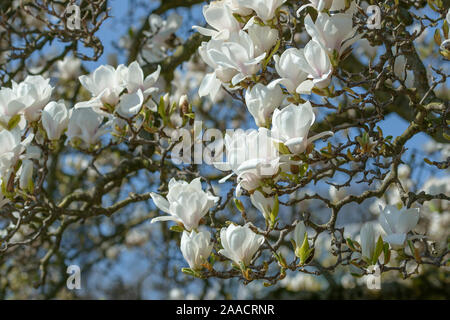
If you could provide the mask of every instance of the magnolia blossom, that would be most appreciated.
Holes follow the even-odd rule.
[[[135,93],[141,89],[144,99],[146,99],[150,96],[155,94],[160,90],[155,86],[159,78],[161,69],[160,65],[158,65],[157,70],[151,74],[144,78],[144,74],[142,69],[138,63],[134,60],[128,67],[124,73],[124,78],[126,83],[126,87],[129,94]]]
[[[8,128],[8,125],[13,118],[20,117],[20,113],[22,112],[26,105],[21,101],[21,97],[17,95],[15,91],[9,88],[0,88],[0,128]],[[23,121],[23,126],[25,121]]]
[[[258,56],[270,50],[274,47],[277,42],[279,38],[278,30],[272,28],[268,26],[262,26],[256,23],[253,17],[246,25],[243,30],[247,31],[254,45],[255,49],[255,55]]]
[[[231,224],[226,228],[222,228],[220,235],[221,243],[223,247],[218,253],[235,262],[235,264],[239,265],[249,266],[253,257],[259,248],[264,242],[264,236],[256,234],[250,229],[248,225],[242,226],[236,226]]]
[[[247,90],[245,96],[245,101],[248,109],[254,118],[257,125],[261,127],[267,126],[268,122],[273,111],[280,106],[284,98],[283,93],[280,87],[277,83],[273,82],[267,86],[260,83],[258,83],[250,89]]]
[[[374,227],[372,223],[365,223],[361,229],[360,236],[360,240],[362,255],[362,257],[364,257],[369,261],[371,262],[375,252],[376,240],[376,235]]]
[[[69,141],[76,144],[79,142],[83,142],[87,148],[98,143],[101,136],[108,132],[107,126],[102,126],[103,121],[104,117],[96,112],[89,108],[79,108],[77,109],[72,109],[70,113],[70,118],[68,126],[67,134]]]
[[[315,115],[312,109],[310,102],[306,102],[305,104],[297,105],[292,104],[286,107],[281,110],[277,109],[274,112],[272,119],[272,134],[273,138],[283,143],[294,154],[299,154],[304,152],[310,143],[325,136],[334,134],[331,132],[325,132],[309,138],[308,137],[309,130],[315,120]]]
[[[212,195],[208,192],[203,191],[200,180],[199,178],[194,179],[190,184],[185,181],[178,181],[172,178],[169,183],[169,191],[167,195],[167,199],[155,193],[151,193],[151,196],[156,206],[164,212],[169,214],[169,216],[163,216],[152,219],[152,223],[160,221],[174,221],[183,224],[186,230],[190,231],[198,228],[200,221],[207,213],[209,209],[213,207],[219,198]]]
[[[203,6],[203,14],[206,21],[213,29],[209,29],[198,26],[194,26],[193,28],[203,35],[212,37],[214,39],[220,39],[225,40],[229,39],[232,34],[241,31],[241,26],[240,24],[233,15],[233,12],[228,3],[223,1],[214,1],[207,5]]]
[[[394,61],[394,66],[393,70],[396,76],[400,79],[405,82],[405,85],[409,88],[415,87],[414,86],[414,81],[415,77],[413,71],[407,69],[407,60],[405,56],[406,55],[400,54],[398,55],[397,55]],[[396,50],[393,49],[393,54],[396,54]]]
[[[120,65],[117,69],[109,65],[102,65],[89,75],[84,75],[79,77],[79,80],[84,88],[85,88],[91,93],[94,98],[98,98],[103,104],[108,104],[114,107],[119,101],[119,96],[125,87],[126,84],[124,78],[127,73],[127,69],[124,65]]]
[[[239,33],[232,36],[229,41],[223,42],[219,50],[215,49],[211,49],[209,53],[211,58],[219,65],[225,68],[235,69],[238,73],[233,77],[231,81],[233,85],[236,85],[245,79],[257,73],[260,68],[259,63],[266,57],[266,52],[256,57],[254,43],[250,37],[246,32],[241,30]]]
[[[238,3],[243,6],[251,9],[255,11],[258,17],[264,21],[268,21],[272,20],[275,16],[276,10],[283,4],[288,0],[238,0]]]
[[[336,203],[340,201],[346,197],[347,196],[347,192],[346,188],[342,187],[338,189],[334,185],[330,185],[329,190],[329,194],[332,201]]]
[[[245,132],[241,130],[237,130],[233,135],[226,134],[225,139],[226,152],[227,156],[227,161],[223,163],[213,163],[217,168],[223,171],[234,171],[229,175],[218,182],[223,183],[236,173],[238,184],[236,191],[238,197],[241,193],[241,188],[250,191],[254,190],[260,186],[261,179],[271,177],[277,174],[279,170],[280,158],[278,151],[273,142],[268,129],[260,127],[258,131],[252,130]]]
[[[188,263],[191,269],[196,270],[200,270],[203,268],[202,264],[204,264],[206,260],[210,255],[212,251],[213,245],[211,241],[211,236],[209,232],[203,231],[198,233],[194,231],[190,233],[183,231],[180,247],[183,256]]]
[[[151,14],[148,20],[149,22],[149,31],[144,31],[144,35],[149,39],[146,43],[142,51],[142,57],[149,63],[156,63],[161,61],[167,56],[166,52],[168,47],[167,42],[170,38],[180,27],[182,23],[183,18],[179,15],[175,13],[170,14],[166,20],[156,14]]]
[[[296,92],[299,93],[310,94],[314,87],[321,89],[328,87],[331,81],[332,71],[333,71],[330,59],[322,45],[312,40],[311,39],[301,52],[301,58],[299,62],[299,68],[308,74],[308,80],[305,81],[297,87]]]
[[[19,187],[25,191],[32,192],[33,188],[33,180],[34,164],[32,158],[36,160],[41,158],[41,151],[39,147],[35,146],[28,146],[26,149],[26,153],[22,157],[22,164],[19,170],[18,169],[17,175],[19,182]]]
[[[63,100],[56,102],[53,101],[47,104],[45,108],[43,109],[41,117],[43,127],[47,134],[48,140],[59,140],[62,135],[67,128],[69,121],[69,112]]]
[[[21,135],[21,131],[17,128],[10,131],[6,130],[0,131],[0,176],[6,181],[11,169],[15,166],[18,161],[28,145],[34,137],[32,134],[28,135],[22,142]]]
[[[332,15],[331,16],[325,13],[319,13],[315,22],[315,24],[309,14],[304,21],[306,30],[313,40],[319,42],[327,51],[331,56],[335,50],[339,57],[345,50],[358,40],[360,36],[355,36],[357,28],[353,28],[352,14],[345,14],[341,13]]]
[[[275,199],[272,197],[266,197],[259,191],[257,190],[250,196],[251,202],[263,215],[266,220],[268,220],[273,209],[275,203]]]
[[[198,92],[200,97],[209,95],[214,102],[216,98],[223,83],[227,83],[231,81],[233,77],[237,74],[237,71],[233,68],[224,67],[218,64],[211,55],[211,52],[216,51],[220,51],[223,41],[217,40],[211,40],[208,42],[203,42],[199,49],[199,53],[204,62],[214,70],[213,72],[205,75],[200,85]]]
[[[49,102],[53,89],[49,84],[50,79],[45,79],[41,76],[27,76],[24,81],[18,84],[13,81],[12,84],[12,89],[16,95],[25,106],[24,111],[25,119],[31,122],[39,120],[40,115],[41,111],[46,105]]]
[[[281,56],[275,55],[274,58],[275,64],[275,68],[277,72],[281,79],[275,80],[279,83],[285,86],[288,91],[292,94],[296,92],[297,87],[307,79],[308,74],[304,72],[297,67],[303,59],[303,55],[301,50],[294,48],[288,48]],[[295,68],[292,66],[296,66]]]
[[[81,60],[75,57],[67,56],[62,60],[58,60],[56,64],[58,73],[58,77],[63,80],[70,80],[75,78],[80,74]]]
[[[119,104],[117,105],[116,112],[121,116],[125,118],[131,118],[137,115],[140,111],[144,102],[144,96],[141,89],[138,89],[136,92],[125,94],[121,96]],[[153,111],[156,111],[156,105],[153,109]]]
[[[418,222],[419,218],[419,208],[412,208],[408,209],[404,208],[399,211],[396,206],[386,205],[383,210],[381,206],[380,207],[381,213],[379,217],[379,222],[386,234],[385,241],[391,244],[391,246],[395,249],[403,247],[407,238],[407,233],[414,229]]]

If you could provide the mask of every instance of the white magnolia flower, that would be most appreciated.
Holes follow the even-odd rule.
[[[179,29],[182,24],[183,19],[179,14],[173,13],[168,16],[166,20],[165,20],[160,16],[156,14],[151,14],[149,18],[149,24],[150,30],[143,33],[150,38],[152,42],[160,46],[165,46],[165,42]]]
[[[198,233],[194,231],[190,233],[183,231],[180,247],[183,256],[188,263],[191,269],[196,270],[200,270],[204,267],[202,266],[210,255],[212,251],[213,245],[211,241],[211,236],[209,232],[203,231]]]
[[[296,92],[303,94],[310,94],[312,89],[315,87],[319,89],[324,89],[330,85],[333,68],[330,59],[326,51],[321,44],[312,40],[307,43],[307,44],[303,50],[300,50],[301,53],[298,68],[302,70],[308,75],[308,80],[306,80],[297,87]]]
[[[372,261],[373,256],[374,256],[376,244],[376,236],[375,229],[373,224],[369,222],[370,223],[365,223],[361,229],[360,234],[360,242],[361,246],[362,256],[368,259],[368,261]]]
[[[49,83],[50,79],[45,79],[41,76],[27,76],[24,81],[18,84],[13,81],[12,84],[12,89],[17,97],[19,97],[21,102],[25,105],[24,111],[25,119],[31,122],[39,120],[40,115],[41,111],[46,105],[49,101],[53,90]]]
[[[62,60],[58,60],[56,64],[57,68],[57,74],[60,79],[65,80],[69,80],[74,79],[79,76],[80,72],[81,64],[81,60],[75,57],[67,56]]]
[[[268,122],[273,111],[280,106],[284,98],[283,93],[280,87],[277,83],[273,82],[267,86],[260,83],[258,83],[250,89],[247,90],[245,94],[245,101],[248,109],[254,118],[257,125],[261,127],[264,127],[268,125]]]
[[[4,181],[7,181],[7,178],[12,169],[16,164],[27,147],[34,137],[32,134],[27,136],[22,142],[21,135],[21,131],[17,128],[10,131],[6,130],[0,131],[0,175]]]
[[[144,99],[146,99],[150,96],[155,94],[160,90],[155,86],[160,74],[161,68],[158,64],[157,70],[151,74],[144,78],[144,74],[139,64],[135,61],[129,65],[124,74],[124,78],[126,83],[126,87],[129,94],[135,93],[141,89]]]
[[[255,74],[259,71],[260,67],[259,63],[266,57],[266,52],[256,57],[254,43],[250,37],[246,32],[241,30],[239,33],[232,36],[229,41],[223,42],[219,50],[215,49],[211,49],[209,53],[211,58],[219,65],[225,68],[235,69],[238,73],[233,77],[231,81],[233,85],[236,85],[245,79]]]
[[[70,110],[70,118],[68,126],[67,134],[68,140],[75,144],[79,141],[84,143],[86,148],[96,144],[100,141],[100,137],[104,134],[108,132],[107,126],[102,126],[103,121],[104,117],[96,112],[89,108],[79,108]]]
[[[363,38],[358,41],[358,45],[356,51],[356,56],[364,55],[365,56],[372,60],[376,57],[378,51],[378,47],[372,46],[368,40],[364,38]]]
[[[121,116],[125,118],[131,118],[137,115],[140,111],[144,102],[144,96],[140,88],[136,92],[125,94],[121,96],[119,104],[117,105],[116,112]],[[156,111],[156,107],[155,105],[154,111]]]
[[[276,10],[288,0],[237,0],[240,5],[254,10],[258,17],[264,21],[268,21],[272,20],[275,16]]]
[[[329,194],[332,201],[336,203],[345,198],[347,194],[347,192],[346,188],[342,187],[338,189],[333,185],[330,185],[329,190]]]
[[[264,236],[254,233],[247,225],[243,226],[236,226],[232,224],[226,228],[222,228],[220,235],[221,243],[223,247],[219,252],[221,254],[234,262],[238,265],[245,264],[243,265],[248,267],[253,257],[259,248],[264,242]]]
[[[445,195],[450,194],[450,176],[444,176],[439,178],[435,177],[431,177],[426,181],[420,191],[424,191],[428,194],[434,195],[443,194]],[[442,213],[450,213],[450,203],[445,200],[436,199],[432,199],[434,200],[428,201],[424,204],[428,207],[433,211],[438,211]]]
[[[352,15],[342,13],[331,15],[331,16],[325,13],[319,13],[315,22],[315,24],[309,14],[304,21],[306,30],[313,40],[319,42],[328,52],[331,56],[335,50],[340,57],[344,51],[359,39],[360,35],[355,36],[357,28],[353,28]]]
[[[256,190],[250,197],[252,203],[263,215],[266,220],[268,220],[273,209],[275,202],[275,201],[274,197],[268,197],[266,198],[260,191]]]
[[[200,180],[199,178],[194,179],[190,184],[185,181],[178,181],[172,178],[169,183],[169,191],[167,195],[167,199],[155,193],[151,193],[151,196],[156,206],[164,212],[169,214],[169,216],[163,216],[152,219],[152,223],[160,221],[174,221],[183,224],[186,230],[190,231],[197,228],[201,219],[206,215],[209,209],[213,207],[219,198],[212,195],[208,192],[203,191]]]
[[[214,39],[218,39],[225,40],[229,39],[232,34],[241,31],[241,26],[240,24],[233,15],[233,12],[228,3],[221,1],[215,1],[203,7],[203,14],[206,21],[213,29],[209,29],[198,26],[194,26],[193,28],[203,35],[212,37]]]
[[[297,87],[307,79],[308,74],[304,72],[297,67],[294,68],[293,66],[298,66],[303,59],[303,55],[301,50],[294,48],[288,48],[281,56],[275,55],[274,58],[275,64],[275,68],[277,72],[281,79],[277,80],[280,84],[284,85],[288,91],[292,94],[296,92]]]
[[[21,96],[17,95],[16,92],[9,88],[0,88],[0,127],[7,128],[10,121],[21,113],[25,109],[25,104],[21,100]],[[24,119],[21,128],[23,128],[25,124]]]
[[[396,206],[386,205],[384,209],[380,208],[381,213],[379,217],[379,222],[386,234],[385,241],[391,244],[391,246],[395,249],[403,247],[407,238],[407,233],[414,229],[418,222],[419,218],[419,208],[412,208],[408,209],[404,208],[399,211]]]
[[[394,67],[393,69],[396,76],[400,79],[405,82],[406,87],[410,88],[414,87],[414,81],[415,77],[413,71],[406,68],[407,64],[407,60],[405,56],[406,55],[400,54],[398,55],[397,55],[394,61]],[[392,51],[395,55],[397,51],[398,50],[394,49]]]
[[[62,135],[67,128],[69,121],[69,112],[63,100],[56,102],[53,101],[47,104],[45,108],[43,109],[41,117],[43,127],[47,134],[48,140],[59,140]]]
[[[157,63],[163,60],[167,56],[167,52],[168,48],[167,42],[174,33],[179,29],[182,24],[183,19],[180,15],[173,13],[168,16],[167,20],[165,20],[157,14],[153,14],[148,18],[150,29],[149,27],[149,31],[145,31],[144,34],[149,40],[146,42],[144,47],[142,51],[142,57],[149,63]]]
[[[109,65],[103,65],[99,67],[92,73],[88,75],[83,75],[78,78],[84,88],[90,92],[94,98],[98,98],[103,104],[108,104],[114,107],[119,101],[119,95],[124,89],[126,84],[124,77],[127,73],[127,68],[123,65],[119,65],[116,69]]]
[[[32,161],[28,159],[27,159],[22,162],[22,164],[18,173],[19,179],[19,187],[23,190],[33,191],[32,190],[33,183],[32,176],[33,178],[34,165]]]
[[[219,40],[210,40],[210,41],[202,43],[199,49],[199,53],[205,63],[214,70],[213,72],[205,75],[200,85],[198,93],[200,97],[210,95],[211,99],[215,101],[222,85],[222,83],[227,83],[231,81],[233,77],[237,74],[237,71],[233,68],[224,67],[218,64],[211,55],[211,52],[216,51],[220,51],[223,41]]]
[[[264,52],[268,53],[276,44],[279,38],[278,30],[272,28],[268,26],[262,26],[256,23],[254,18],[249,20],[249,21],[243,29],[243,30],[247,31],[249,35],[253,42],[255,49],[255,55],[258,56],[264,53]]]
[[[278,151],[270,135],[270,131],[265,128],[259,128],[259,130],[250,130],[246,132],[242,130],[235,131],[232,135],[226,134],[225,141],[227,161],[223,163],[213,163],[219,170],[226,171],[234,171],[229,175],[218,182],[223,183],[236,173],[238,184],[236,191],[238,197],[241,193],[241,188],[250,191],[254,190],[260,186],[261,179],[271,177],[277,174],[279,170],[280,158]]]
[[[331,132],[324,132],[309,138],[308,137],[309,130],[315,120],[315,115],[312,109],[310,102],[306,102],[305,104],[297,105],[292,104],[286,107],[281,110],[277,109],[274,112],[272,119],[272,137],[286,145],[293,154],[299,154],[304,152],[310,143],[325,136],[334,134]]]

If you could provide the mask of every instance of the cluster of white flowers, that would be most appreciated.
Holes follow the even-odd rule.
[[[316,3],[312,1],[311,5],[319,11],[315,23],[309,15],[305,19],[305,26],[308,33],[312,38],[303,49],[289,48],[280,55],[275,55],[280,39],[279,31],[276,26],[284,0],[258,1],[236,0],[234,1],[214,1],[203,7],[203,13],[206,21],[211,28],[194,27],[197,31],[212,38],[207,42],[203,42],[199,50],[200,56],[214,71],[205,76],[199,89],[199,96],[209,95],[214,100],[222,86],[231,91],[246,88],[245,101],[248,109],[260,129],[256,131],[244,133],[240,132],[226,136],[227,162],[215,164],[217,168],[226,171],[231,170],[238,178],[237,196],[241,194],[241,187],[251,192],[261,186],[264,179],[276,177],[280,169],[288,169],[292,159],[287,154],[298,155],[306,151],[308,145],[315,140],[333,134],[325,132],[313,137],[308,137],[310,127],[315,122],[315,115],[309,102],[286,105],[288,98],[301,102],[299,94],[310,94],[314,88],[325,89],[330,84],[334,66],[338,64],[340,59],[348,53],[350,47],[359,37],[352,25],[352,14],[348,13],[331,14],[321,10],[329,9],[333,1]],[[267,84],[264,77],[264,70],[272,66],[280,77]],[[231,175],[222,180],[223,183]]]
[[[140,66],[137,62],[133,62],[128,66],[120,65],[116,68],[109,65],[105,65],[101,66],[88,75],[84,75],[79,77],[80,82],[85,89],[90,92],[92,96],[91,100],[77,103],[71,111],[67,134],[70,142],[74,145],[88,149],[98,144],[102,135],[110,131],[110,127],[115,126],[123,127],[126,120],[133,119],[145,108],[153,112],[157,112],[157,105],[153,99],[159,90],[156,85],[160,72],[160,66],[155,72],[144,78],[144,74]],[[109,120],[105,123],[105,119]]]
[[[212,29],[195,26],[194,28],[204,35],[212,37],[210,41],[203,43],[199,51],[202,58],[214,71],[204,77],[199,92],[200,96],[210,95],[214,100],[222,85],[231,91],[241,88],[242,82],[247,79],[255,79],[263,67],[267,66],[271,51],[280,39],[279,31],[275,27],[274,21],[277,17],[280,7],[285,1],[278,0],[260,1],[234,0],[236,1],[214,1],[204,7],[203,12],[206,21]],[[360,38],[352,24],[352,13],[344,13],[330,14],[325,12],[321,12],[324,8],[329,9],[333,1],[312,1],[310,5],[318,9],[319,13],[315,23],[309,15],[305,19],[305,28],[312,39],[303,49],[291,48],[287,50],[280,56],[274,55],[275,68],[280,78],[275,80],[266,87],[259,83],[249,89],[246,98],[247,106],[259,125],[264,125],[268,116],[283,100],[281,90],[276,84],[283,85],[290,94],[297,94],[311,93],[313,88],[322,89],[327,88],[331,81],[333,67],[337,65],[340,58],[346,55],[350,46]],[[238,21],[235,17],[236,14],[242,16]],[[255,105],[255,100],[265,101]],[[257,16],[252,15],[253,10]]]
[[[198,270],[203,268],[208,263],[207,259],[211,254],[213,246],[211,242],[211,236],[209,232],[205,231],[199,231],[198,229],[202,219],[214,205],[218,202],[219,198],[214,196],[208,192],[203,191],[200,178],[195,179],[189,183],[185,181],[178,181],[172,178],[169,183],[169,190],[166,198],[154,193],[150,194],[156,206],[164,212],[170,215],[153,218],[152,223],[160,221],[176,221],[183,230],[180,247],[183,255],[192,270]],[[221,230],[221,241],[223,248],[219,253],[230,259],[238,266],[248,266],[253,256],[264,241],[264,237],[253,232],[249,226],[239,226],[232,225]]]
[[[362,259],[370,265],[375,264],[378,260],[379,256],[382,252],[383,247],[378,247],[384,244],[383,240],[390,245],[392,249],[397,250],[404,248],[408,239],[413,239],[420,236],[410,234],[418,224],[420,215],[420,208],[401,209],[387,204],[384,208],[379,207],[380,213],[378,222],[383,232],[376,232],[380,229],[375,222],[366,222],[361,229],[360,236],[360,241],[361,253],[355,252],[352,256],[353,259]]]
[[[77,103],[70,111],[64,100],[50,101],[54,89],[50,84],[50,80],[40,76],[28,76],[21,83],[12,82],[12,88],[4,87],[0,89],[0,170],[2,185],[2,192],[0,202],[2,207],[6,202],[5,196],[14,192],[16,181],[22,191],[31,191],[33,187],[33,163],[40,159],[40,146],[46,141],[51,142],[51,146],[55,146],[65,133],[73,146],[90,149],[99,144],[101,136],[110,132],[112,124],[136,117],[144,107],[154,113],[157,109],[156,103],[152,99],[158,91],[155,85],[159,77],[160,66],[155,72],[144,79],[143,71],[137,62],[133,62],[128,67],[121,65],[115,68],[108,65],[97,68],[92,74],[80,76],[79,79],[83,87],[93,95],[91,100]],[[76,61],[62,61],[63,65],[69,63],[79,65]],[[73,70],[64,77],[71,77],[77,72]]]
[[[41,76],[27,76],[24,81],[17,83],[13,81],[11,88],[6,87],[0,88],[0,173],[2,184],[2,193],[0,203],[2,207],[8,201],[3,197],[14,190],[15,182],[18,182],[22,190],[29,191],[32,187],[33,165],[32,159],[39,159],[39,150],[32,146],[31,143],[35,137],[35,132],[29,128],[40,122],[42,113],[44,109],[49,109],[52,102],[49,102],[52,94],[53,88],[46,79]],[[50,129],[44,127],[45,130]]]

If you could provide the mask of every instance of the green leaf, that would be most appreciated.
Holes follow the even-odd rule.
[[[445,139],[450,141],[450,135],[449,135],[445,133],[443,133],[443,136]]]
[[[449,30],[449,26],[447,20],[444,20],[443,29],[444,36],[447,40],[448,38]]]
[[[193,113],[187,113],[183,115],[191,119],[195,119],[195,114]]]
[[[349,238],[346,239],[347,244],[352,251],[357,251],[357,250],[354,245],[352,240]]]
[[[271,226],[272,228],[275,224],[276,220],[278,216],[279,210],[279,203],[278,196],[279,195],[275,194],[274,205],[272,210],[270,214],[270,218]]]
[[[164,98],[165,97],[161,96],[160,101],[158,105],[158,113],[161,117],[163,120],[165,126],[167,123],[167,119],[165,105]]]
[[[234,199],[234,202],[237,208],[241,213],[245,212],[245,209],[242,202],[238,199]]]
[[[372,264],[376,264],[376,261],[377,263],[379,257],[383,251],[384,247],[384,245],[383,240],[381,236],[379,236],[374,253],[373,257],[372,258]]]
[[[198,278],[202,278],[201,274],[200,274],[196,271],[192,269],[188,268],[182,268],[182,272],[188,275]]]
[[[290,150],[282,143],[275,143],[275,145],[280,153],[283,154],[291,154]]]
[[[174,226],[173,225],[170,229],[171,231],[178,232],[183,232],[184,230],[184,228],[178,225]]]
[[[389,248],[389,244],[387,243],[385,243],[383,247],[384,255],[384,264],[388,264],[390,260],[391,254]]]
[[[282,41],[278,40],[275,46],[267,58],[264,60],[263,67],[264,71],[267,67],[267,66],[271,60],[274,54],[279,50],[281,43],[281,42]]]
[[[313,250],[309,247],[308,236],[307,232],[305,232],[305,234],[302,246],[299,248],[297,248],[296,253],[296,254],[298,258],[299,256],[300,262],[303,266],[308,259],[312,251]]]
[[[436,29],[434,35],[434,39],[435,43],[439,46],[441,45],[442,41],[440,33],[440,30],[438,29]]]
[[[21,119],[21,115],[17,114],[16,115],[12,117],[9,121],[7,126],[9,131],[10,130],[11,130],[15,128],[19,123]]]

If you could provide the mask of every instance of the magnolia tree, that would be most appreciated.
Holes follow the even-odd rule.
[[[369,275],[403,279],[448,271],[449,247],[449,101],[450,15],[446,1],[343,1],[237,0],[205,1],[164,1],[142,11],[145,18],[140,26],[131,26],[124,37],[112,35],[125,63],[86,63],[102,57],[104,49],[99,32],[111,17],[107,1],[36,1],[1,2],[0,73],[2,84],[0,92],[0,291],[3,296],[30,295],[43,287],[44,297],[53,297],[65,290],[68,264],[78,264],[83,271],[104,260],[114,260],[119,248],[152,244],[146,256],[151,272],[182,281],[199,278],[209,281],[256,283],[266,287],[294,289],[299,274],[301,286],[323,275],[334,286],[338,275],[348,283]],[[386,127],[385,120],[395,113],[397,123],[408,123],[398,128]],[[185,18],[189,12],[202,12],[195,25]],[[424,150],[415,142],[418,136],[428,141]],[[159,272],[151,268],[166,259]]]

